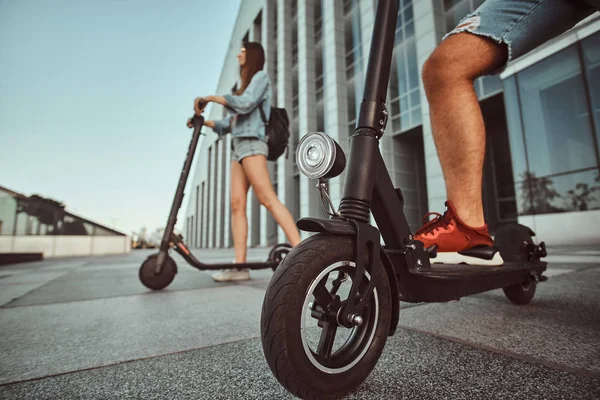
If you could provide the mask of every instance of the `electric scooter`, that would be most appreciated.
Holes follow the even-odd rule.
[[[158,253],[148,256],[139,269],[139,278],[142,284],[151,290],[162,290],[172,282],[178,270],[174,259],[168,255],[170,250],[174,250],[182,256],[191,266],[201,270],[217,270],[229,268],[269,269],[275,270],[280,263],[290,250],[292,246],[286,243],[280,243],[273,246],[265,262],[255,262],[239,264],[212,264],[203,263],[196,258],[185,244],[182,234],[174,234],[174,228],[177,221],[177,215],[183,200],[185,188],[204,122],[204,116],[195,115],[190,119],[193,126],[193,133],[192,137],[171,208],[166,228],[163,235]]]
[[[327,180],[342,174],[346,164],[345,154],[337,142],[324,133],[308,133],[298,144],[296,155],[300,171],[311,179],[315,179],[329,219],[302,218],[297,221],[298,228],[314,234],[290,251],[275,272],[266,290],[261,317],[261,337],[264,355],[274,376],[290,393],[305,399],[338,398],[356,389],[368,376],[377,364],[388,337],[395,333],[399,320],[400,302],[445,302],[458,300],[462,297],[500,288],[511,302],[522,305],[530,302],[534,295],[537,283],[545,280],[546,263],[539,260],[547,255],[544,243],[537,245],[532,240],[533,233],[528,227],[517,224],[506,226],[497,232],[493,246],[473,250],[480,259],[491,260],[498,250],[505,262],[501,266],[436,264],[436,248],[425,249],[423,243],[414,239],[403,210],[404,202],[402,191],[394,186],[379,150],[379,140],[384,134],[388,116],[385,104],[399,0],[378,0],[362,101],[355,130],[349,141],[349,162],[342,198],[337,211],[328,195]],[[369,223],[371,213],[378,227]]]

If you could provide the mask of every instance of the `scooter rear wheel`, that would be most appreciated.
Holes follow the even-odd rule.
[[[142,284],[148,288],[154,290],[161,290],[168,286],[173,280],[177,271],[175,261],[169,256],[167,256],[164,262],[162,270],[160,274],[156,274],[155,267],[156,269],[157,253],[148,257],[142,264],[139,270],[139,278]]]
[[[391,296],[389,284],[383,266],[377,266],[372,276],[366,271],[359,289],[363,290],[371,279],[376,280],[374,293],[359,313],[362,321],[351,328],[342,327],[338,322],[341,317],[340,309],[347,301],[349,290],[356,275],[354,242],[352,237],[317,234],[298,245],[289,253],[274,273],[266,292],[261,318],[261,335],[264,354],[272,372],[281,384],[290,392],[304,399],[331,399],[338,398],[357,388],[368,376],[376,365],[386,343],[391,319]]]
[[[514,285],[503,288],[503,291],[506,297],[513,303],[517,305],[522,305],[529,304],[533,298],[535,294],[537,285],[535,281],[529,281],[529,282],[521,284]]]

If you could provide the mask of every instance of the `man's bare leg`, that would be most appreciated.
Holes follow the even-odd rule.
[[[482,202],[482,175],[485,150],[485,127],[479,103],[472,83],[476,78],[492,71],[502,65],[507,59],[508,54],[506,45],[469,33],[459,33],[449,37],[440,44],[425,63],[422,76],[429,104],[433,135],[445,180],[447,197],[454,205],[459,218],[467,225],[478,228],[485,225]]]

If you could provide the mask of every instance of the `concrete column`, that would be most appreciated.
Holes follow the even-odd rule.
[[[298,81],[299,103],[299,137],[302,138],[306,133],[316,131],[317,125],[315,74],[314,33],[314,0],[298,0],[297,18],[298,26]],[[306,176],[300,175],[300,217],[312,215],[316,205],[314,199],[311,195],[315,190],[315,182],[310,180]],[[302,239],[308,237],[307,232],[301,232]]]
[[[277,49],[275,45],[275,40],[276,36],[275,27],[277,15],[277,0],[266,0],[265,5],[262,11],[261,38],[261,43],[265,51],[265,68],[272,81],[272,93],[274,104],[277,96],[276,84],[277,74]],[[269,237],[276,235],[276,223],[270,213],[265,207],[260,207],[260,238],[259,242],[261,246],[267,246],[269,243]],[[276,184],[276,166],[274,162],[268,162],[268,167],[270,178],[272,183]]]
[[[209,166],[207,180],[208,194],[207,199],[207,213],[205,217],[207,228],[207,248],[212,248],[214,244],[212,239],[213,237],[213,231],[215,228],[213,218],[215,211],[214,195],[215,187],[214,177],[215,159],[215,147],[213,142],[209,148],[210,153],[209,162]]]
[[[216,223],[215,224],[216,238],[214,246],[217,247],[222,247],[223,216],[223,199],[222,194],[224,183],[223,158],[224,156],[222,140],[215,143],[215,154],[217,154],[215,169],[216,173],[216,178],[215,187],[216,191],[215,218]]]
[[[224,163],[225,168],[224,169],[225,179],[222,180],[225,182],[224,193],[223,232],[224,240],[223,247],[229,247],[233,246],[231,230],[231,204],[230,200],[231,190],[231,139],[231,135],[225,135],[222,140],[224,151],[225,162]]]
[[[342,2],[334,0],[323,0],[323,48],[324,116],[325,132],[337,141],[348,155],[348,108],[346,90],[347,81],[346,76],[344,15]],[[341,199],[344,175],[329,181],[329,190],[333,203],[337,207]],[[357,76],[356,82],[362,82],[362,76]]]
[[[277,106],[287,110],[290,120],[293,115],[293,83],[292,60],[292,35],[293,27],[290,22],[292,19],[292,7],[289,0],[277,0]],[[292,136],[290,137],[289,158],[287,159],[283,156],[277,160],[277,168],[278,194],[280,200],[290,211],[293,216],[297,214],[298,206],[294,195],[293,163],[295,150]],[[277,233],[277,241],[281,242],[288,241],[282,229],[278,226]]]
[[[248,227],[247,246],[251,247],[257,244],[259,240],[258,234],[255,234],[256,230],[260,229],[259,212],[259,206],[260,206],[252,188],[250,188],[248,192],[247,203],[247,215]],[[252,19],[252,24],[250,27],[248,34],[248,41],[258,41],[257,33],[254,28],[253,21]]]
[[[413,6],[416,46],[418,70],[420,74],[426,60],[444,36],[443,28],[444,24],[443,17],[442,2],[430,0],[413,0]],[[427,187],[429,209],[439,209],[446,199],[445,184],[441,167],[433,139],[430,118],[429,107],[421,78],[420,83],[420,91],[422,118]]]

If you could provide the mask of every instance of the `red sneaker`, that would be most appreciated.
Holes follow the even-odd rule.
[[[431,259],[432,263],[484,265],[503,265],[503,260],[498,249],[494,247],[494,243],[489,234],[487,225],[477,228],[471,227],[463,223],[457,215],[454,207],[451,201],[446,201],[446,210],[443,215],[434,212],[426,214],[423,221],[425,225],[415,232],[414,239],[423,242],[425,248],[437,245],[437,256]],[[436,216],[433,220],[427,221],[430,215]]]

